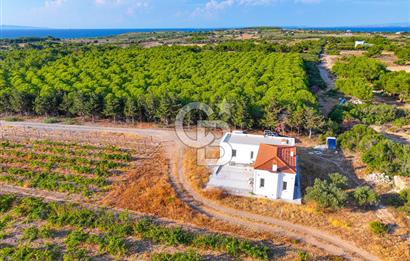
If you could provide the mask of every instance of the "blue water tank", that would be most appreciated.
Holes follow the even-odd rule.
[[[326,140],[327,148],[330,150],[336,150],[337,146],[337,141],[335,137],[328,137]]]

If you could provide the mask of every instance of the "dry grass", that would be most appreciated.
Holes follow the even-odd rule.
[[[398,229],[391,234],[386,235],[382,237],[375,235],[368,230],[368,222],[379,219],[377,215],[376,211],[363,211],[355,209],[346,208],[335,212],[325,212],[321,211],[313,204],[295,205],[282,202],[259,198],[251,198],[229,195],[220,191],[207,191],[203,189],[205,185],[210,172],[206,167],[200,166],[196,166],[195,151],[189,149],[185,155],[184,166],[186,175],[193,188],[208,198],[214,200],[223,205],[241,210],[285,220],[326,230],[347,240],[355,242],[358,245],[382,257],[386,260],[401,260],[410,258],[410,252],[408,244],[402,235],[410,234],[410,224],[409,219],[393,209],[388,209],[394,216]],[[315,175],[315,168],[319,173],[323,173],[322,166],[309,165],[304,167],[314,168],[310,175]],[[328,166],[323,167],[330,171]],[[312,180],[314,177],[304,180]]]
[[[136,168],[129,171],[124,182],[119,183],[104,199],[103,203],[113,206],[151,214],[181,221],[192,220],[202,218],[177,197],[176,193],[171,184],[168,177],[169,167],[169,162],[164,157],[162,152],[157,152],[152,158],[146,159],[141,159]]]
[[[398,60],[398,59],[393,52],[384,51],[381,56],[375,57],[375,58],[386,64],[388,70],[393,71],[399,71],[403,70],[407,72],[410,72],[410,65],[398,65],[394,63]],[[361,56],[365,54],[367,52],[360,50],[351,50],[349,51],[345,50],[347,51],[342,51],[341,50],[340,55],[325,55],[325,62],[327,69],[331,70],[333,66],[337,61],[339,59],[344,57],[357,56]]]
[[[173,187],[168,175],[169,171],[169,162],[164,156],[163,151],[158,151],[152,158],[146,159],[141,159],[141,162],[134,169],[130,170],[125,180],[112,187],[113,188],[102,201],[103,204],[111,206],[145,213],[167,218],[183,223],[189,223],[212,230],[236,234],[252,238],[267,239],[272,238],[269,234],[257,233],[247,231],[240,227],[230,225],[213,219],[193,209],[187,204],[179,198]]]
[[[395,52],[384,51],[381,56],[377,57],[378,59],[387,65],[387,69],[393,71],[399,71],[403,70],[407,72],[410,72],[410,66],[409,64],[405,65],[398,65],[394,63],[398,60],[398,59],[394,53]]]

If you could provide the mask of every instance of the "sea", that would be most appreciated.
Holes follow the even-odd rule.
[[[170,28],[164,29],[0,29],[0,39],[12,39],[30,37],[42,38],[51,36],[55,38],[65,39],[86,38],[95,38],[113,36],[127,33],[138,32],[171,32],[175,31],[182,32],[193,32],[210,31],[216,29],[182,28],[174,29]]]
[[[55,38],[65,39],[86,38],[95,38],[112,36],[134,32],[168,32],[176,31],[183,32],[205,32],[214,30],[233,29],[235,28],[183,28],[151,29],[5,29],[0,27],[0,39],[12,39],[28,37],[44,38],[45,37],[51,36]],[[282,27],[285,29],[297,29],[314,30],[337,31],[365,32],[387,32],[391,33],[400,32],[410,32],[410,27],[310,27],[312,28],[305,27],[301,28],[295,27]]]

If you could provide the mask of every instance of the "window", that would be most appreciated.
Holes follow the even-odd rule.
[[[236,157],[236,153],[237,155],[236,151],[237,150],[232,150],[232,157]]]
[[[283,184],[283,190],[287,190],[287,182],[284,181]]]
[[[250,158],[253,159],[254,155],[254,152],[252,150]]]
[[[265,179],[261,178],[260,181],[260,188],[263,188],[265,184]]]

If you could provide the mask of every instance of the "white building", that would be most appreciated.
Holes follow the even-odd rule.
[[[365,46],[365,41],[355,41],[355,48],[357,48],[359,46]]]
[[[367,47],[372,46],[374,45],[372,44],[367,43],[363,40],[359,41],[355,41],[355,48],[357,48],[359,46]]]
[[[218,166],[213,173],[207,187],[216,187],[221,188],[230,193],[238,195],[264,197],[271,199],[281,199],[297,203],[301,203],[300,177],[300,173],[298,165],[298,160],[294,138],[265,136],[259,135],[252,135],[237,131],[230,133],[226,133],[220,142],[222,158],[226,150],[232,149],[232,156],[230,160],[227,164]]]
[[[221,140],[220,145],[220,155],[225,155],[225,149],[231,149],[232,153],[231,164],[250,164],[254,163],[258,154],[259,146],[261,144],[265,144],[287,146],[295,146],[295,139],[293,138],[283,137],[267,136],[247,134],[241,131],[234,131],[231,133],[226,133]]]

